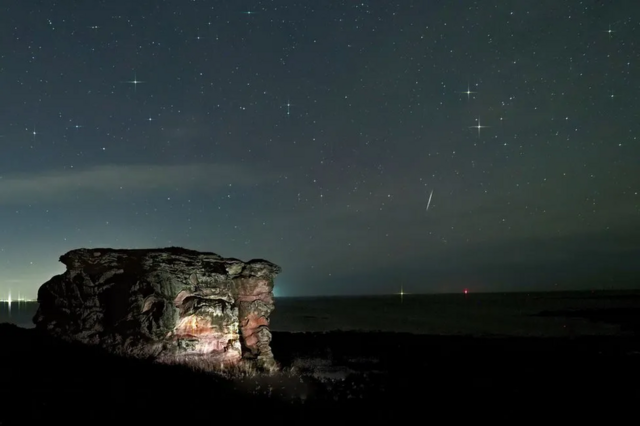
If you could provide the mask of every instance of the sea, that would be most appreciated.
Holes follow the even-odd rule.
[[[615,335],[624,334],[619,323],[562,314],[568,312],[614,311],[618,309],[640,311],[640,291],[599,291],[577,292],[445,294],[411,294],[384,296],[277,297],[270,325],[272,331],[294,332],[361,331],[407,332],[411,333],[443,335],[500,336],[550,336]],[[7,322],[26,328],[33,328],[33,318],[38,306],[37,302],[14,302],[10,305],[3,301],[0,305],[0,323]]]

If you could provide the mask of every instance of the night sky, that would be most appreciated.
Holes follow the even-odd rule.
[[[68,250],[83,247],[131,248],[181,246],[242,259],[265,258],[284,268],[276,282],[276,295],[372,294],[405,292],[517,291],[634,287],[640,276],[640,7],[638,0],[600,1],[385,1],[321,1],[299,0],[251,1],[42,1],[4,0],[0,6],[0,295],[35,297],[38,286],[65,268],[57,259]]]

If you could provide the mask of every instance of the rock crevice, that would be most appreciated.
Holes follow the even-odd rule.
[[[270,345],[269,317],[274,308],[273,286],[275,277],[280,271],[280,267],[268,261],[259,259],[243,262],[237,259],[175,247],[160,249],[76,249],[65,254],[59,259],[68,268],[63,274],[55,276],[40,287],[38,294],[39,308],[34,318],[35,327],[57,337],[92,344],[97,344],[113,352],[174,363],[203,361],[203,365],[218,365],[233,364],[250,359],[267,368],[275,368],[275,363]]]

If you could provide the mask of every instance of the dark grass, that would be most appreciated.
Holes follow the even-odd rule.
[[[249,424],[268,423],[305,425],[348,422],[358,424],[396,424],[410,420],[414,423],[449,423],[461,420],[499,420],[517,424],[535,419],[544,421],[613,420],[635,409],[640,398],[640,343],[636,337],[520,338],[483,338],[416,335],[400,333],[337,332],[321,333],[273,333],[272,348],[285,373],[267,377],[257,376],[236,380],[199,373],[185,367],[165,366],[108,355],[95,348],[56,341],[29,330],[0,324],[0,424],[187,424],[195,422]]]

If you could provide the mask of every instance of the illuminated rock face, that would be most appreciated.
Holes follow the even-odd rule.
[[[119,250],[115,249],[78,249],[61,256],[60,261],[67,266],[66,272],[56,276],[40,287],[38,294],[39,308],[34,319],[37,328],[58,337],[102,346],[111,351],[122,354],[155,359],[160,362],[180,362],[212,366],[238,363],[242,359],[253,359],[266,368],[274,368],[275,364],[270,347],[269,316],[274,307],[273,290],[274,277],[281,271],[279,267],[265,260],[253,260],[246,262],[213,254],[172,247],[164,249]]]

